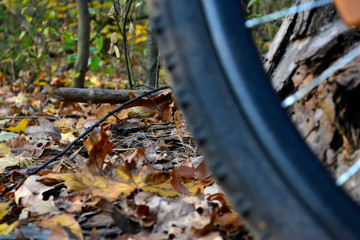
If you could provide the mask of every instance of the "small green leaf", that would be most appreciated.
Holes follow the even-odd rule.
[[[259,1],[257,0],[250,0],[247,6],[247,8],[249,8],[253,5]]]
[[[24,7],[21,11],[21,15],[25,15],[26,10],[27,12],[28,7]]]
[[[13,132],[7,132],[3,131],[1,132],[0,133],[0,141],[7,141],[12,139],[16,137],[17,135],[18,137],[18,134]]]
[[[71,35],[69,33],[65,33],[64,36],[65,41],[68,43],[72,43],[73,40]]]
[[[52,19],[53,18],[57,15],[56,14],[55,10],[52,10],[49,15]]]
[[[96,38],[96,48],[98,52],[102,52],[101,51],[103,47],[103,39],[99,34]]]
[[[47,26],[44,30],[44,34],[46,38],[49,38],[50,28],[48,27]]]
[[[89,13],[92,15],[96,13],[96,12],[93,8],[89,8]]]
[[[111,67],[106,70],[106,74],[110,74],[114,72],[116,70],[112,67]]]
[[[25,37],[22,42],[22,45],[26,48],[28,48],[31,44],[31,39],[30,39],[26,37]]]
[[[90,67],[93,71],[99,70],[98,69],[100,66],[100,61],[98,57],[97,56],[93,56],[95,57],[92,57]]]
[[[69,55],[66,61],[67,62],[75,62],[77,57],[77,53],[72,53],[74,54]]]

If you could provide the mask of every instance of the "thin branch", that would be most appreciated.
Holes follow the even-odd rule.
[[[132,67],[129,50],[128,48],[127,41],[126,26],[128,18],[128,15],[130,11],[133,0],[129,0],[128,2],[129,2],[126,8],[123,24],[123,41],[125,56],[125,60],[128,73],[128,77],[132,79],[128,81],[131,82],[131,89],[133,88],[132,83],[134,82],[135,84],[135,79]]]

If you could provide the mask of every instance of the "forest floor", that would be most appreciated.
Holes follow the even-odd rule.
[[[72,103],[60,102],[52,96],[52,88],[45,84],[22,86],[8,82],[2,77],[0,87],[0,170],[2,174],[0,186],[1,201],[0,206],[0,239],[114,239],[252,239],[245,230],[240,218],[232,209],[224,194],[212,178],[183,119],[170,90],[165,90],[155,98],[145,97],[128,106],[107,119],[82,139],[76,141],[75,139],[120,104],[104,104]],[[30,174],[44,163],[61,153],[65,153],[36,174]],[[74,145],[66,152],[66,148],[72,141]]]

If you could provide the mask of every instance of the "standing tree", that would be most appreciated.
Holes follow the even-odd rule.
[[[78,22],[78,33],[77,56],[75,64],[75,78],[74,76],[72,87],[79,88],[84,87],[84,83],[85,75],[86,74],[89,55],[90,39],[90,16],[88,6],[88,0],[77,0]]]
[[[157,46],[155,41],[155,37],[152,31],[151,26],[150,24],[148,28],[147,43],[147,47],[146,66],[147,68],[145,85],[148,87],[156,88],[157,87],[158,73],[158,58],[159,54]]]

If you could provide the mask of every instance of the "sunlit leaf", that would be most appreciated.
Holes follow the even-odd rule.
[[[70,230],[72,234],[73,234],[79,239],[83,239],[83,236],[81,228],[78,222],[69,214],[60,214],[62,215],[52,216],[48,216],[43,219],[39,224],[40,227],[47,229],[53,229],[59,226],[61,226]]]
[[[120,58],[120,52],[117,46],[115,45],[113,48],[115,52],[117,58]]]
[[[0,235],[7,235],[11,233],[15,228],[16,227],[17,227],[19,223],[20,222],[17,221],[13,222],[13,223],[9,225],[6,223],[4,223],[0,224]]]
[[[6,154],[11,151],[11,148],[6,145],[2,143],[0,145],[0,156],[4,156]]]
[[[48,27],[47,26],[44,30],[44,34],[46,38],[49,38],[50,36],[50,28]]]
[[[119,39],[117,34],[115,31],[113,34],[112,32],[111,39],[110,37],[111,42],[113,45],[117,43],[118,39]]]
[[[107,14],[110,18],[114,19],[115,10],[114,6],[112,6]]]
[[[11,126],[7,128],[4,129],[4,130],[17,133],[24,132],[25,132],[26,127],[29,121],[28,118],[25,118],[19,122],[16,126]]]

